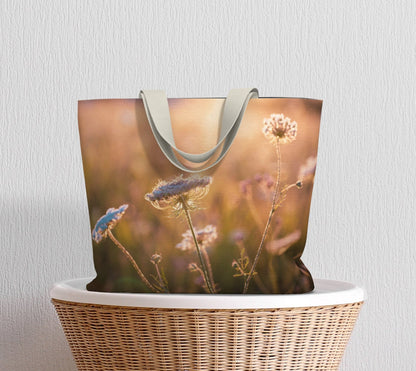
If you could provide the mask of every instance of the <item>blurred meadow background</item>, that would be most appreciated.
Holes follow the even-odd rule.
[[[219,293],[242,293],[244,281],[232,263],[240,258],[243,248],[247,259],[253,261],[268,217],[276,174],[277,159],[275,148],[262,132],[265,120],[273,114],[281,114],[297,122],[296,140],[281,145],[281,186],[294,185],[307,170],[300,188],[294,186],[287,191],[287,197],[274,215],[267,241],[256,268],[257,274],[249,289],[250,293],[300,292],[299,287],[308,287],[309,273],[300,260],[305,244],[317,149],[322,101],[296,98],[263,98],[250,101],[235,140],[222,162],[206,175],[213,176],[208,194],[201,201],[201,209],[191,213],[196,230],[211,225],[216,227],[217,240],[206,248],[212,267],[212,274]],[[182,241],[182,236],[189,228],[184,217],[172,217],[167,211],[154,208],[144,197],[151,192],[159,179],[169,180],[181,174],[180,170],[171,165],[159,148],[149,127],[141,100],[133,99],[79,101],[78,113],[83,163],[92,229],[108,208],[129,204],[128,209],[112,231],[117,240],[130,252],[143,272],[150,280],[156,275],[155,266],[150,261],[153,254],[161,255],[160,266],[164,272],[170,292],[203,293],[202,280],[198,272],[189,270],[189,263],[198,263],[196,251],[183,251],[175,246]],[[203,153],[216,144],[223,98],[178,98],[169,100],[174,137],[178,148],[189,153]],[[98,243],[92,242],[97,278],[88,285],[88,290],[118,292],[149,292],[131,264],[108,237]]]

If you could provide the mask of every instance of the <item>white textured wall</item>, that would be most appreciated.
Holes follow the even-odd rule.
[[[140,88],[164,88],[172,96],[222,96],[231,87],[257,86],[262,95],[324,98],[318,165],[305,261],[315,276],[352,281],[367,288],[369,297],[363,310],[344,359],[341,370],[415,370],[416,328],[411,318],[416,304],[415,244],[416,68],[416,3],[412,1],[258,1],[64,1],[42,0],[24,2],[0,0],[0,115],[0,277],[1,297],[0,370],[32,370],[55,371],[76,369],[48,297],[48,287],[55,281],[93,274],[87,210],[77,129],[77,99],[135,97]]]

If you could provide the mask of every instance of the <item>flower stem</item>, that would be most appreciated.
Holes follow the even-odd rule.
[[[210,261],[209,256],[205,248],[202,248],[201,250],[205,261],[208,269],[208,273],[210,281],[211,282],[213,287],[215,287],[214,279],[213,276],[212,267]]]
[[[169,289],[166,286],[161,274],[158,264],[154,263],[156,264],[154,264],[157,275],[159,282],[160,286],[161,286],[165,293],[169,293]]]
[[[181,195],[181,200],[183,208],[184,211],[191,231],[197,252],[198,256],[201,266],[203,274],[209,293],[214,294],[215,292],[212,286],[212,284],[209,278],[207,267],[202,255],[201,249],[198,243],[197,239],[191,218],[187,204],[183,197]]]
[[[196,266],[196,269],[200,274],[205,284],[206,288],[208,288],[208,284],[206,280],[205,276],[202,270],[199,266]]]
[[[136,262],[129,252],[126,249],[115,237],[110,230],[107,231],[108,235],[115,245],[120,249],[130,262],[131,263],[141,279],[149,289],[150,289],[154,292],[158,292],[158,291],[147,279],[143,273],[138,266]]]
[[[277,171],[275,188],[274,190],[272,204],[264,231],[254,260],[250,271],[246,279],[243,291],[243,294],[247,293],[251,280],[253,277],[255,270],[257,264],[261,253],[265,243],[271,222],[274,214],[276,210],[276,203],[280,194],[279,190],[280,186],[281,168],[280,170],[281,164],[281,154],[279,140],[277,137],[276,143],[277,165]]]

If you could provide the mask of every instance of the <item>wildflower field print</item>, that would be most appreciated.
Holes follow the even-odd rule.
[[[97,277],[87,285],[87,290],[113,292],[195,293],[224,294],[278,294],[303,293],[313,290],[313,278],[301,259],[305,246],[310,205],[315,173],[322,101],[296,98],[262,98],[250,100],[235,140],[225,158],[215,167],[206,172],[196,174],[184,172],[172,165],[159,148],[148,123],[141,99],[119,99],[80,101],[78,108],[79,127],[91,229],[91,239]],[[174,137],[177,147],[188,153],[204,153],[216,145],[223,99],[219,98],[168,99]]]

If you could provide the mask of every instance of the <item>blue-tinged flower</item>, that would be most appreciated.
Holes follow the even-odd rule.
[[[93,240],[98,243],[102,241],[102,239],[106,238],[109,231],[115,227],[115,226],[125,213],[129,205],[125,204],[116,209],[114,208],[109,208],[106,212],[106,214],[99,219],[96,224],[93,230],[92,235]]]
[[[171,209],[175,215],[179,215],[184,209],[184,205],[189,210],[195,210],[198,205],[198,201],[204,197],[208,193],[210,184],[212,183],[212,177],[207,176],[199,177],[192,176],[187,178],[181,176],[169,181],[162,180],[153,188],[152,192],[145,195],[145,199],[151,203],[156,209]]]

